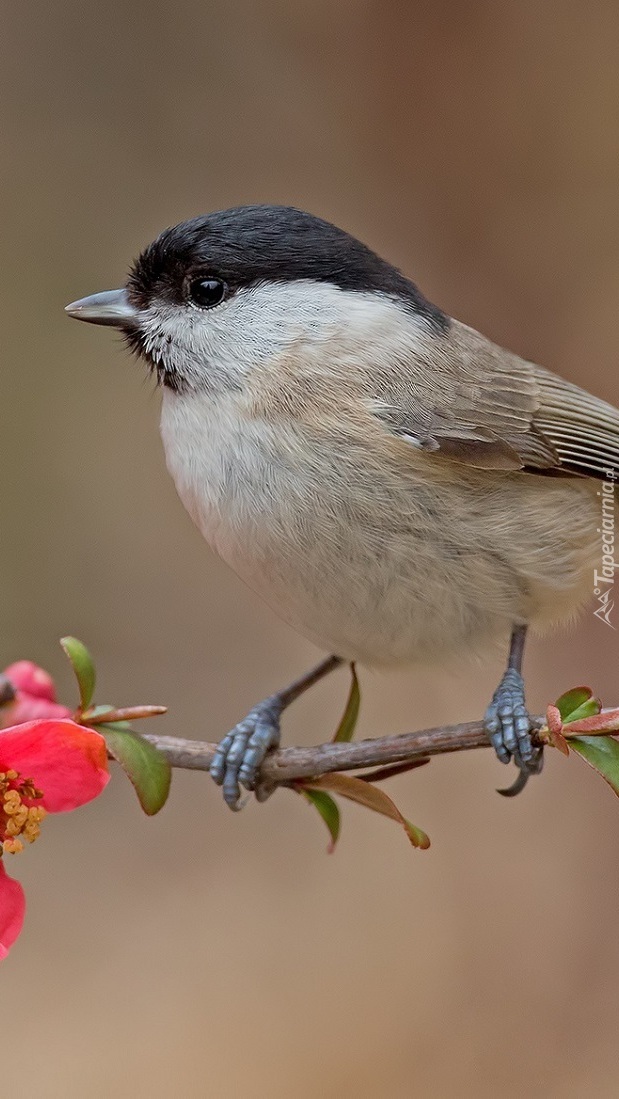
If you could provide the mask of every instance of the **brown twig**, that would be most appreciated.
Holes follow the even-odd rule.
[[[281,748],[267,756],[261,769],[261,779],[269,784],[284,785],[299,779],[317,776],[327,773],[407,762],[438,754],[489,747],[489,742],[482,723],[478,721],[379,738],[341,743],[327,743],[310,747],[295,747]],[[188,769],[208,770],[216,748],[214,744],[148,733],[142,733],[148,740],[163,752],[173,767]],[[540,728],[545,722],[545,717],[532,718],[534,728]]]

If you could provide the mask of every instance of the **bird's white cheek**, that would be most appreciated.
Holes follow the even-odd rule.
[[[356,361],[373,347],[372,362],[375,358],[377,345],[385,358],[398,354],[402,342],[409,344],[416,332],[412,320],[403,320],[401,311],[393,302],[375,295],[343,291],[329,284],[315,283],[308,280],[281,284],[267,283],[240,289],[215,309],[201,310],[187,306],[154,305],[144,315],[142,324],[144,349],[188,389],[207,392],[214,396],[241,390],[254,370],[267,366],[282,356],[310,356],[319,372]]]

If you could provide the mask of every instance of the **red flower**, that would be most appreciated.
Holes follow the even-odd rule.
[[[100,795],[109,780],[106,744],[101,735],[72,721],[47,719],[31,721],[0,731],[0,840],[3,854],[15,854],[23,849],[23,841],[32,842],[38,837],[41,822],[46,814],[75,809]],[[0,958],[5,957],[21,930],[26,907],[22,887],[7,875],[0,861]],[[58,705],[49,697],[39,699],[50,707]]]
[[[0,860],[0,959],[5,958],[10,948],[21,932],[25,911],[25,899],[22,885],[7,875],[2,862]]]
[[[29,721],[50,718],[61,720],[72,716],[72,711],[56,702],[55,686],[51,677],[46,671],[30,661],[23,660],[15,663],[6,668],[3,674],[9,681],[15,692],[15,698],[0,707],[0,729],[11,727]]]
[[[26,695],[53,703],[57,702],[55,685],[52,678],[47,671],[28,660],[21,660],[10,665],[5,669],[3,674],[9,679],[15,689]]]

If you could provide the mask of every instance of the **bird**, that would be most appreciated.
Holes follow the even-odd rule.
[[[330,655],[306,676],[261,702],[220,741],[210,771],[231,810],[243,806],[241,786],[263,801],[272,791],[259,775],[266,753],[279,745],[281,714],[298,695],[344,661],[381,669],[483,653],[500,643],[509,644],[506,669],[484,715],[484,727],[500,761],[518,767],[513,794],[542,769],[543,756],[526,705],[522,665],[527,630],[546,631],[572,619],[592,595],[594,571],[602,556],[600,481],[613,484],[619,461],[619,410],[542,367],[500,347],[430,302],[407,276],[345,230],[293,206],[245,205],[195,217],[166,229],[135,259],[123,288],[90,295],[65,307],[71,318],[120,329],[130,350],[146,363],[161,390],[161,433],[168,468],[181,500],[211,548],[290,626]]]

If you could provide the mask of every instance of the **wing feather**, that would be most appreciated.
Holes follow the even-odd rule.
[[[561,466],[575,472],[601,478],[619,469],[619,410],[576,386],[541,368],[536,368],[536,378],[540,394],[540,406],[534,417],[534,425],[552,441],[559,456]]]
[[[382,416],[392,429],[418,448],[443,454],[449,458],[477,468],[518,469],[541,473],[577,474],[603,479],[611,471],[619,471],[619,410],[549,371],[500,348],[469,327],[454,321],[446,334],[432,336],[420,352],[415,348],[416,370],[404,378],[400,365],[397,379],[383,373],[377,395]]]

